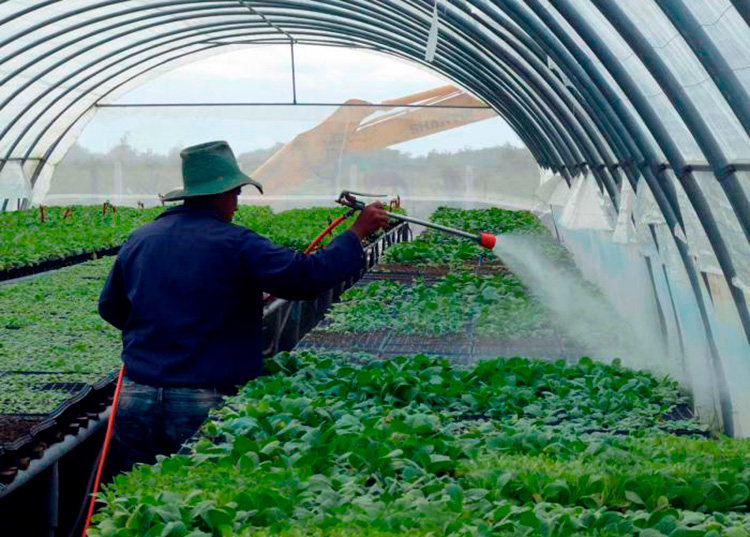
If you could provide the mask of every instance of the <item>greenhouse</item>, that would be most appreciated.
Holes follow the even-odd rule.
[[[745,0],[164,0],[6,0],[0,11],[0,537],[103,537],[358,536],[750,537],[750,3]]]

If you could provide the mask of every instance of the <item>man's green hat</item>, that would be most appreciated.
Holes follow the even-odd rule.
[[[262,185],[249,177],[240,170],[234,154],[226,141],[215,141],[188,147],[181,151],[183,180],[184,188],[171,191],[160,197],[164,201],[171,201],[194,197],[218,194],[226,192],[243,185],[252,184],[263,194]]]

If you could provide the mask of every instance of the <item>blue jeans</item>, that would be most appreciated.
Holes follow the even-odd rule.
[[[185,441],[195,434],[206,419],[210,409],[216,408],[221,404],[225,394],[218,390],[210,389],[176,388],[160,388],[137,383],[125,377],[116,414],[113,439],[109,457],[110,461],[108,474],[112,475],[129,470],[136,463],[154,464],[157,454],[168,455],[179,451]]]

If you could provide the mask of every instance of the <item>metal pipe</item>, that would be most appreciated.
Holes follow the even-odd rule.
[[[81,430],[74,436],[68,436],[61,442],[55,444],[45,450],[41,458],[31,461],[27,469],[19,471],[14,480],[6,486],[0,489],[0,498],[4,497],[28,482],[54,464],[62,457],[70,451],[81,444],[97,432],[106,425],[110,412],[110,407],[108,407],[98,415],[96,419],[91,420],[87,427]]]
[[[471,233],[426,221],[397,213],[387,212],[389,217],[403,221],[418,224],[427,227],[433,228],[443,232],[479,242],[480,240],[480,235]]]

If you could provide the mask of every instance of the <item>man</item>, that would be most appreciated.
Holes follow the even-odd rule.
[[[154,463],[155,455],[173,453],[200,427],[210,409],[219,405],[223,396],[234,392],[236,387],[262,374],[262,327],[263,291],[285,299],[309,299],[363,270],[365,259],[360,240],[388,223],[388,217],[378,203],[363,209],[351,228],[332,241],[323,251],[309,256],[276,245],[247,228],[231,224],[241,187],[250,183],[262,193],[262,186],[241,172],[227,142],[212,142],[187,148],[181,152],[184,188],[163,195],[165,201],[184,200],[184,204],[166,211],[155,220],[135,231],[123,246],[103,288],[99,302],[100,316],[122,331],[123,345],[122,357],[126,372],[115,424],[115,457],[110,472],[129,469],[135,462]]]

